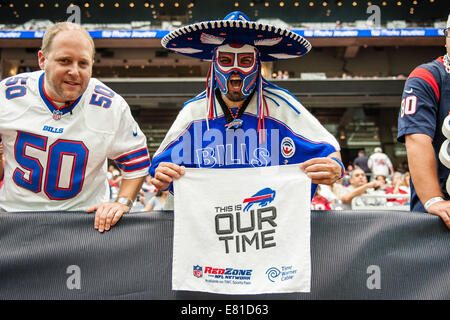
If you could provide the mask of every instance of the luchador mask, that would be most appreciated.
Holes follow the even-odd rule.
[[[259,54],[256,48],[250,45],[234,44],[226,44],[216,48],[214,56],[214,64],[215,76],[217,81],[217,85],[223,94],[227,94],[228,89],[227,84],[233,72],[237,72],[241,79],[241,91],[244,98],[245,98],[251,94],[257,84],[258,72],[260,72],[260,63]]]

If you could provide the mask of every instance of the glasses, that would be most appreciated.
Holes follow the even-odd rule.
[[[449,37],[449,30],[450,28],[446,28],[442,31],[444,31],[444,35],[447,37]]]

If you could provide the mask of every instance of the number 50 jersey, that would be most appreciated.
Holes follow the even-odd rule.
[[[86,90],[81,97],[67,105],[59,107],[48,98],[44,89],[44,71],[29,73],[23,73],[0,82],[0,134],[4,146],[5,164],[4,186],[0,191],[0,207],[8,211],[69,210],[84,210],[89,207],[109,200],[109,188],[106,176],[107,170],[107,159],[113,159],[122,171],[124,180],[146,176],[150,162],[145,137],[132,116],[128,105],[123,98],[96,79],[92,78]]]

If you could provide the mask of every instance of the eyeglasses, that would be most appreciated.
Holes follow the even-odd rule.
[[[444,30],[444,35],[447,37],[449,37],[449,30],[450,28],[444,28],[443,32]]]

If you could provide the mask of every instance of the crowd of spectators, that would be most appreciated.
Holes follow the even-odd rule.
[[[280,80],[285,80],[290,78],[289,71],[285,70],[286,71],[280,70],[278,70],[276,74],[275,72],[272,76],[273,79]]]
[[[373,209],[394,209],[398,208],[408,210],[409,205],[410,187],[410,176],[407,166],[403,164],[399,164],[395,172],[388,156],[382,152],[381,148],[375,148],[374,152],[369,158],[362,149],[353,162],[347,165],[345,176],[332,185],[319,185],[316,193],[311,203],[311,209],[318,210],[344,210]]]

